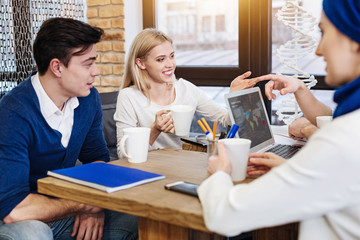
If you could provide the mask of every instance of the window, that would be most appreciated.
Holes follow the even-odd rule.
[[[216,18],[216,32],[224,32],[225,30],[225,15],[217,15]]]
[[[279,21],[276,15],[282,8],[286,6],[286,2],[282,0],[273,0],[272,3],[272,72],[275,73],[281,72],[281,65],[283,65],[279,60],[279,59],[276,55],[276,51],[279,47],[287,42],[292,40],[296,37],[294,31],[289,27],[285,25],[285,22]],[[316,25],[320,20],[322,8],[322,0],[299,0],[299,5],[307,12],[303,14],[305,15],[312,16],[316,19],[314,23],[315,27],[306,34],[313,38],[317,44],[321,36],[320,30]],[[311,74],[322,76],[326,74],[325,69],[325,63],[323,58],[316,56],[314,50],[310,50],[310,53],[303,58],[299,59],[298,66],[304,71]]]
[[[237,54],[238,50],[237,44],[238,40],[238,21],[233,21],[230,19],[238,19],[238,12],[237,8],[238,0],[225,0],[230,4],[235,6],[229,10],[221,1],[210,1],[204,8],[204,0],[186,1],[156,0],[157,8],[156,19],[156,27],[166,33],[174,39],[173,43],[176,54],[176,59],[179,66],[228,66],[232,65],[236,66],[238,62]],[[225,16],[229,23],[227,28],[225,28]]]
[[[211,32],[211,17],[209,16],[203,16],[202,19],[202,31],[203,33],[207,33]]]

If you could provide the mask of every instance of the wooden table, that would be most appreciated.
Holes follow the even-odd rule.
[[[188,143],[184,142],[182,145],[182,149],[185,150],[194,151],[203,152],[207,152],[207,148],[206,146],[202,146]]]
[[[138,164],[130,163],[124,160],[119,160],[111,162],[118,165],[136,168],[164,175],[167,177],[161,180],[112,193],[108,193],[87,187],[51,177],[38,180],[38,191],[44,194],[72,200],[112,210],[139,216],[139,238],[143,240],[192,239],[200,240],[205,239],[226,239],[216,234],[212,233],[205,227],[200,202],[197,198],[183,194],[170,191],[164,189],[165,184],[181,180],[199,184],[208,176],[206,169],[207,167],[207,153],[190,151],[169,149],[150,152],[149,153],[147,162]],[[296,239],[297,234],[292,227],[284,226],[287,228],[286,232],[280,229],[281,235],[286,234],[282,237],[271,237],[272,232],[267,229],[254,232],[253,239],[259,239],[263,240],[272,239],[276,240],[281,239],[287,240]],[[253,179],[246,179],[245,182],[251,181]]]

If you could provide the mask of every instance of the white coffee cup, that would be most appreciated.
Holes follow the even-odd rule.
[[[127,128],[123,129],[124,134],[119,144],[121,152],[128,160],[129,162],[134,163],[139,163],[147,161],[148,150],[150,133],[150,128],[144,127],[133,127],[131,128]]]
[[[247,139],[239,138],[230,138],[226,139],[222,139],[218,142],[223,142],[225,146],[225,149],[230,161],[231,161],[232,169],[231,176],[233,181],[241,181],[245,179],[247,170],[248,158],[250,151],[251,140]]]
[[[331,116],[317,116],[316,119],[316,123],[318,128],[321,128],[332,121],[333,117]]]
[[[194,109],[192,106],[188,105],[176,105],[172,107],[171,106],[170,112],[174,122],[175,131],[175,135],[180,136],[189,136],[190,129],[192,121],[194,114]]]

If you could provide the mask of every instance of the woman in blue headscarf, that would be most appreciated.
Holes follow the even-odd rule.
[[[236,235],[244,231],[265,227],[300,221],[299,239],[360,239],[360,148],[358,144],[360,137],[360,0],[323,0],[323,12],[319,26],[322,32],[322,37],[316,52],[319,56],[323,56],[327,64],[327,70],[326,83],[338,87],[334,96],[334,100],[338,105],[334,112],[334,120],[319,130],[311,137],[306,145],[291,159],[280,165],[284,160],[274,154],[266,153],[249,155],[254,162],[259,161],[266,163],[264,167],[273,168],[265,175],[248,184],[233,185],[230,175],[231,171],[231,165],[223,145],[219,143],[219,155],[210,158],[208,170],[211,176],[200,185],[198,192],[203,208],[205,223],[209,229],[224,235]]]

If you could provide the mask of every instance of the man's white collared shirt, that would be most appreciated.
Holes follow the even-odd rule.
[[[62,134],[61,141],[62,145],[66,148],[69,142],[72,130],[74,119],[74,110],[79,104],[77,97],[73,97],[67,100],[62,110],[59,109],[46,93],[41,84],[39,78],[38,73],[31,77],[31,82],[34,88],[38,98],[41,112],[47,122],[51,128],[58,131]]]

